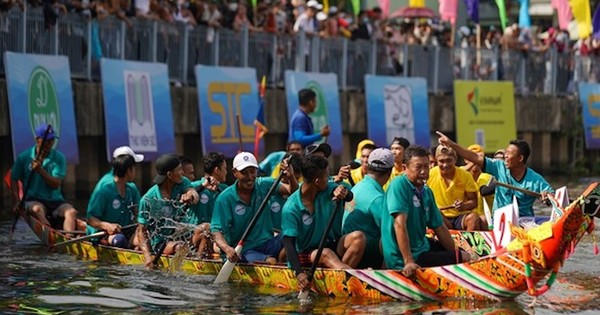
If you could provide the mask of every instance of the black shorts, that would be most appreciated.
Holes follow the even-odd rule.
[[[455,264],[462,262],[462,257],[460,251],[450,250],[445,249],[439,242],[428,238],[431,247],[429,251],[421,254],[415,263],[422,267],[432,267]]]

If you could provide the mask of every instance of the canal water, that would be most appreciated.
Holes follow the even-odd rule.
[[[300,305],[295,294],[280,292],[258,287],[232,284],[213,285],[214,276],[196,276],[187,274],[145,270],[142,266],[118,266],[82,260],[70,255],[51,252],[41,244],[25,223],[20,221],[10,244],[7,238],[11,225],[10,219],[5,217],[0,224],[0,314],[87,314],[91,313],[114,314],[277,314],[300,313],[355,314],[454,314],[467,313],[488,314],[549,314],[566,313],[597,314],[600,309],[600,271],[599,256],[594,256],[592,240],[589,235],[585,237],[561,270],[557,281],[550,291],[536,300],[525,294],[510,302],[488,303],[461,300],[439,303],[389,302],[379,303],[357,299],[336,299],[317,297],[310,305]],[[600,241],[600,233],[596,231],[596,236]]]

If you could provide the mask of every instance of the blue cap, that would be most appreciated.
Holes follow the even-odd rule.
[[[48,140],[52,140],[59,137],[56,135],[53,127],[48,125],[44,123],[35,128],[35,132],[36,138],[41,138],[43,139],[46,133],[46,131],[49,127],[48,133],[46,139]]]

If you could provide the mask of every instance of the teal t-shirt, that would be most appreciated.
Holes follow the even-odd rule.
[[[59,202],[64,200],[60,187],[55,189],[48,186],[39,174],[31,171],[31,163],[36,157],[35,145],[19,154],[11,170],[11,180],[21,181],[23,185],[27,185],[29,177],[33,176],[29,182],[29,187],[24,187],[27,191],[27,196],[24,196],[25,200],[33,199],[42,201]],[[42,163],[43,169],[51,176],[62,180],[66,174],[67,165],[65,157],[62,153],[54,149],[52,149]]]
[[[198,225],[198,224],[207,222],[211,222],[215,200],[219,193],[218,191],[213,191],[205,189],[199,193],[200,201],[195,205],[191,205],[187,213],[186,220],[187,223]],[[199,187],[206,181],[206,177],[191,183],[193,187]],[[221,183],[218,186],[221,191],[225,190],[228,185]]]
[[[485,158],[484,166],[483,170],[496,178],[500,182],[528,190],[540,193],[544,191],[553,193],[554,191],[547,181],[539,174],[532,169],[527,167],[524,177],[519,182],[512,176],[502,160],[494,160],[489,158]],[[500,186],[496,186],[494,201],[494,210],[511,204],[513,196],[516,197],[519,207],[519,217],[534,216],[532,205],[537,198],[527,194]]]
[[[260,172],[265,173],[265,176],[271,176],[275,168],[280,164],[284,157],[286,153],[285,151],[275,151],[266,156],[264,160],[260,162],[259,167]]]
[[[275,180],[269,177],[258,177],[255,181],[255,185],[251,197],[250,203],[247,204],[239,198],[237,187],[237,181],[232,185],[226,189],[216,198],[211,225],[211,232],[221,232],[229,245],[233,247],[237,245],[246,229],[265,198],[271,186],[274,184]],[[269,204],[267,203],[266,207],[257,219],[257,222],[244,241],[243,252],[260,246],[273,237],[273,228],[272,215],[268,210]],[[279,195],[278,189],[275,189],[272,196]]]
[[[314,212],[311,214],[302,203],[301,196],[301,188],[303,184],[289,197],[283,209],[282,220],[282,231],[284,236],[292,237],[296,237],[296,248],[299,253],[317,249],[321,239],[329,221],[332,211],[336,211],[337,202],[332,201],[332,193],[338,185],[330,181],[326,190],[318,193],[315,198],[314,205]],[[343,211],[340,210],[336,215],[331,229],[326,240],[331,241],[339,240],[342,235],[342,227]]]
[[[443,224],[442,215],[435,202],[432,191],[425,185],[419,193],[409,180],[406,175],[402,175],[393,179],[387,191],[385,202],[389,215],[382,216],[381,238],[384,257],[387,267],[391,269],[404,269],[404,263],[403,258],[396,240],[396,234],[394,228],[394,221],[395,215],[402,213],[407,214],[407,220],[406,224],[413,259],[416,261],[421,254],[430,250],[430,245],[426,237],[426,231],[427,227],[434,229]]]
[[[161,195],[158,185],[153,185],[140,200],[137,222],[146,226],[151,237],[151,246],[154,248],[165,240],[174,231],[169,228],[164,228],[165,225],[169,223],[169,219],[178,222],[185,222],[185,218],[186,212],[185,207],[179,207],[174,205],[173,201],[179,201],[181,195],[185,193],[188,189],[193,188],[188,178],[183,177],[182,182],[174,185],[171,193],[170,200],[164,200]]]
[[[365,235],[369,244],[379,243],[381,232],[381,221],[383,213],[388,214],[387,209],[384,208],[385,193],[381,185],[372,177],[367,175],[357,185],[353,187],[352,192],[354,196],[353,201],[346,203],[343,220],[342,234],[347,234],[356,231],[362,231]]]
[[[91,196],[88,205],[86,217],[89,219],[92,216],[102,221],[112,223],[116,223],[122,226],[130,225],[132,222],[133,211],[134,207],[138,205],[140,200],[140,194],[134,183],[126,183],[125,196],[121,196],[117,189],[117,185],[114,181],[105,183],[97,187]],[[97,233],[97,229],[87,224],[87,234]]]
[[[113,182],[114,180],[114,174],[112,169],[111,169],[100,178],[100,179],[96,184],[92,192],[92,194],[102,186],[107,183]]]

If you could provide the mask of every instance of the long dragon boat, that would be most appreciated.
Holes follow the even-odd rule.
[[[510,300],[525,292],[534,295],[541,295],[551,286],[560,267],[584,235],[592,232],[594,227],[593,216],[598,216],[600,207],[600,188],[596,182],[588,187],[584,193],[563,210],[564,214],[554,222],[548,222],[526,231],[516,226],[510,226],[514,238],[506,248],[496,249],[492,232],[486,231],[467,232],[463,231],[451,231],[457,246],[480,257],[473,262],[418,269],[414,279],[405,278],[400,270],[339,270],[320,268],[315,272],[312,289],[319,295],[334,297],[359,297],[382,301],[391,300],[436,301],[452,298],[465,298],[481,300]],[[274,287],[292,292],[297,290],[297,282],[293,272],[285,265],[240,264],[235,267],[229,281],[261,286]],[[144,265],[142,252],[94,244],[87,241],[79,241],[55,249],[89,260],[131,265]],[[171,268],[175,266],[182,271],[196,274],[217,275],[224,263],[219,259],[202,259],[194,257],[179,258],[162,256],[160,260],[161,268]],[[22,216],[43,243],[49,247],[67,240],[64,235],[27,215]],[[545,284],[539,285],[546,278]]]

